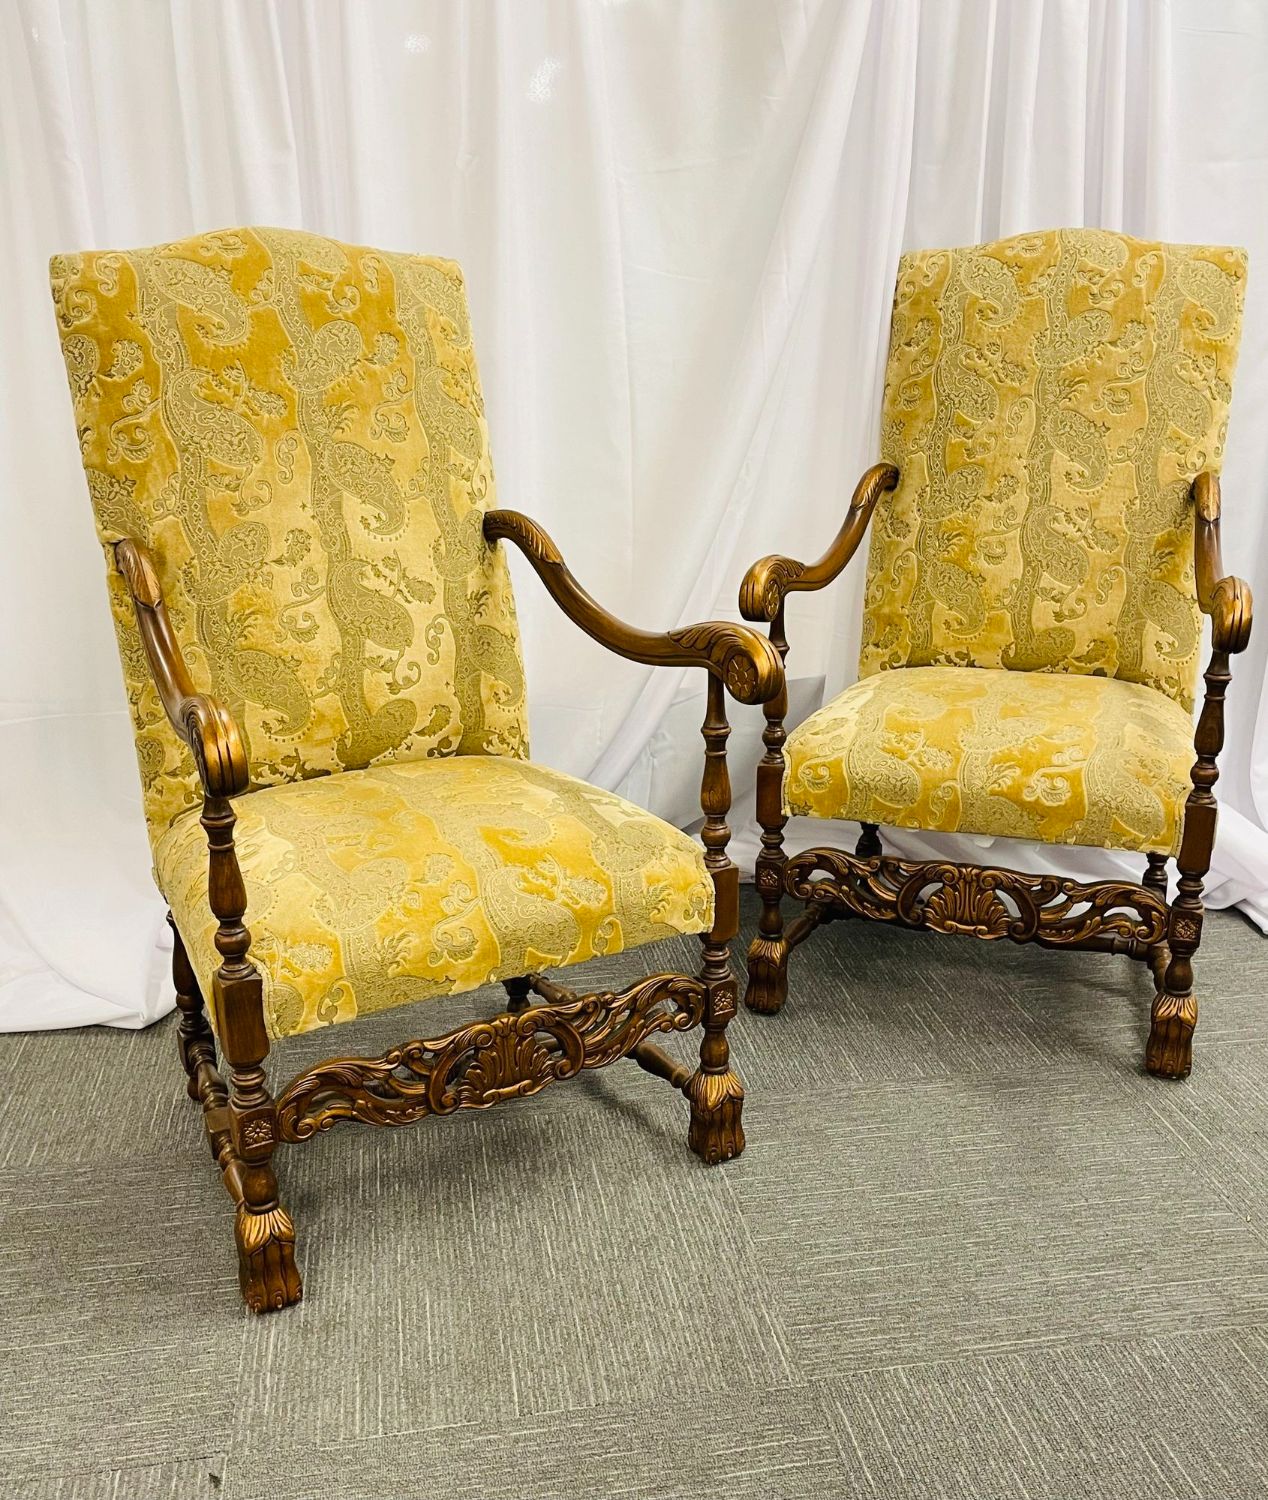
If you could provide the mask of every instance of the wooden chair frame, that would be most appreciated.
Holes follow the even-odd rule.
[[[1195,730],[1195,755],[1177,862],[1179,877],[1175,900],[1167,900],[1167,856],[1149,853],[1141,882],[1105,881],[1091,883],[948,860],[908,861],[884,855],[877,825],[864,824],[854,852],[818,846],[788,859],[782,845],[786,687],[766,704],[765,753],[757,771],[757,816],[763,832],[755,879],[762,903],[759,931],[749,950],[745,1003],[754,1012],[775,1013],[786,1001],[788,955],[818,926],[832,919],[858,916],[920,930],[1125,954],[1149,964],[1155,985],[1145,1067],[1156,1076],[1178,1079],[1189,1075],[1197,1014],[1192,965],[1203,927],[1202,891],[1215,840],[1217,759],[1224,742],[1224,705],[1232,655],[1246,649],[1252,626],[1252,594],[1245,580],[1224,574],[1220,543],[1220,488],[1217,476],[1203,471],[1193,482],[1196,587],[1201,610],[1211,618],[1212,652],[1205,674],[1205,698]],[[788,593],[821,589],[838,577],[859,547],[881,494],[897,488],[899,470],[879,463],[862,475],[839,533],[823,557],[808,565],[780,556],[765,557],[750,569],[741,586],[740,609],[745,619],[769,623],[770,640],[786,659],[785,604]],[[785,927],[781,905],[785,895],[802,905],[800,913]]]
[[[699,974],[655,973],[618,992],[577,994],[537,973],[505,980],[509,1009],[436,1038],[410,1041],[378,1057],[339,1057],[308,1068],[273,1095],[263,1065],[269,1050],[261,974],[251,959],[244,884],[235,853],[233,799],[249,790],[248,764],[241,733],[227,709],[195,688],[167,614],[155,568],[145,549],[129,539],[115,545],[115,559],[128,587],[151,673],[169,721],[193,754],[203,791],[202,821],[209,848],[209,902],[218,923],[214,1005],[228,1078],[217,1067],[217,1042],[179,932],[174,931],[173,974],[180,1014],[178,1044],[191,1098],[200,1105],[210,1148],[235,1207],[241,1290],[253,1313],[282,1308],[301,1298],[292,1220],[281,1204],[272,1158],[279,1142],[302,1142],[346,1119],[390,1126],[526,1097],[556,1081],[628,1057],[683,1092],[690,1105],[689,1147],[710,1165],[736,1157],[744,1147],[741,1083],[731,1066],[726,1031],[738,999],[727,946],[738,930],[738,873],[726,853],[731,795],[727,768],[725,692],[744,703],[759,704],[782,689],[782,665],[775,647],[749,626],[713,621],[660,634],[629,627],[602,609],[575,581],[546,532],[513,510],[493,510],[482,522],[488,544],[504,538],[519,547],[564,613],[594,639],[621,656],[645,663],[703,667],[709,672],[701,801],[705,858],[717,898],[713,927],[702,936],[703,960]],[[704,1026],[696,1070],[673,1061],[650,1037]]]

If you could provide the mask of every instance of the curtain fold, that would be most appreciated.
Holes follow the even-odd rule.
[[[1268,428],[1268,65],[1268,9],[1238,0],[697,0],[669,6],[652,0],[219,0],[19,0],[0,10],[0,244],[9,283],[0,362],[0,631],[0,818],[0,1028],[148,1023],[170,1006],[160,952],[164,909],[152,886],[119,671],[46,286],[47,256],[74,248],[142,245],[238,223],[274,224],[460,259],[467,274],[502,503],[531,512],[555,535],[585,586],[621,616],[657,628],[735,612],[737,586],[747,564],[769,551],[816,557],[837,529],[854,480],[874,458],[892,279],[900,250],[1083,222],[1171,240],[1245,243],[1251,251],[1249,307],[1225,464],[1226,557],[1268,600]],[[696,817],[702,682],[616,660],[576,633],[516,564],[537,758],[623,791],[683,825]],[[1235,667],[1220,793],[1225,808],[1209,894],[1268,927],[1268,622]],[[795,595],[789,611],[793,703],[802,714],[855,678],[862,568],[820,595]],[[751,768],[760,752],[760,714],[735,713],[736,857],[752,861]],[[1091,877],[1135,868],[1125,856],[1009,845],[998,858]],[[981,841],[901,837],[896,848],[982,853]],[[793,824],[792,846],[831,831]]]

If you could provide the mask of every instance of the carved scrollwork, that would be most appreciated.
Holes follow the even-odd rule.
[[[157,571],[148,551],[138,543],[124,537],[115,546],[115,560],[127,586],[134,608],[137,626],[150,666],[155,686],[170,723],[192,753],[204,790],[212,796],[231,797],[245,790],[249,783],[249,767],[241,734],[229,710],[212,698],[196,690],[167,614]]]
[[[1250,587],[1245,580],[1234,576],[1226,576],[1217,581],[1208,600],[1212,623],[1212,642],[1215,648],[1232,654],[1244,651],[1249,644],[1253,615],[1253,597]]]
[[[848,563],[862,540],[872,513],[881,495],[896,488],[900,476],[896,467],[881,463],[868,468],[857,484],[844,522],[832,544],[818,562],[807,564],[778,554],[765,557],[752,566],[742,582],[739,598],[740,612],[744,619],[758,622],[775,620],[789,592],[820,589],[835,579]]]
[[[199,693],[186,698],[182,708],[182,721],[187,731],[186,738],[203,786],[215,795],[232,796],[244,791],[249,783],[249,771],[245,748],[236,722],[225,708],[209,696]]]
[[[143,545],[125,537],[115,547],[116,561],[127,585],[130,596],[135,603],[153,609],[163,605],[162,589],[152,559]]]
[[[544,565],[562,565],[563,558],[553,540],[540,524],[518,512],[506,510],[494,510],[486,514],[483,521],[484,537],[490,542],[500,539],[509,539],[528,555]]]
[[[803,576],[807,566],[800,561],[779,555],[771,555],[761,559],[751,567],[742,582],[740,597],[740,612],[747,621],[773,621],[782,606],[784,597]]]
[[[841,850],[816,848],[789,859],[785,874],[785,890],[811,908],[824,906],[837,915],[854,915],[920,929],[1064,947],[1097,947],[1144,958],[1150,948],[1166,940],[1168,907],[1164,895],[1126,880],[1085,883],[1066,878],[942,861],[905,861],[890,857],[862,859]]]
[[[687,652],[704,658],[717,671],[731,696],[741,703],[760,704],[775,695],[782,684],[782,663],[775,649],[767,639],[743,625],[721,621],[710,621],[668,631],[668,638]]]
[[[1219,477],[1204,470],[1194,480],[1190,493],[1195,507],[1195,566],[1199,605],[1212,620],[1212,645],[1215,650],[1233,654],[1244,652],[1249,642],[1253,616],[1253,599],[1249,585],[1237,576],[1224,576],[1220,532],[1221,503]]]
[[[643,630],[620,621],[590,597],[568,570],[556,545],[541,526],[518,512],[497,509],[484,514],[483,533],[489,543],[504,538],[520,548],[551,595],[573,622],[616,654],[651,665],[706,666],[741,703],[759,704],[777,695],[783,684],[782,658],[768,640],[744,625],[723,621],[702,622],[661,633]]]
[[[620,991],[580,996],[566,1003],[540,1005],[467,1025],[437,1039],[409,1041],[377,1058],[350,1057],[325,1061],[292,1080],[276,1101],[282,1140],[303,1141],[343,1120],[397,1126],[464,1108],[486,1108],[509,1099],[526,1097],[585,1068],[598,1068],[629,1054],[638,1044],[657,1032],[688,1030],[700,1023],[705,1009],[706,985],[682,974],[660,974]]]

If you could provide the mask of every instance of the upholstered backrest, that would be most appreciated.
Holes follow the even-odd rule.
[[[59,256],[51,264],[54,298],[87,478],[107,566],[152,836],[198,799],[193,763],[168,725],[149,680],[131,608],[109,549],[126,536],[152,551],[175,629],[200,687],[225,701],[246,734],[253,782],[267,785],[390,761],[461,752],[526,755],[524,685],[512,596],[503,559],[482,540],[482,512],[493,503],[493,477],[461,274],[455,263],[351,246],[293,231],[236,228],[144,250]]]
[[[900,483],[873,518],[860,672],[941,663],[1107,675],[1148,684],[1191,707],[1200,641],[1188,488],[1199,471],[1220,468],[1241,319],[1247,261],[1239,249],[1149,243],[1098,230],[1064,230],[1019,236],[990,245],[907,254],[899,265],[883,411],[882,455],[900,469]]]

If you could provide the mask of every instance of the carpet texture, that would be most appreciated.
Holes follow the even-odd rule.
[[[34,1500],[794,1500],[1047,1500],[1234,1500],[1268,1493],[1268,945],[1236,915],[1211,916],[1198,970],[1203,1007],[1192,1079],[1167,1085],[1141,1073],[1150,989],[1145,970],[1124,960],[931,938],[857,924],[829,926],[795,955],[793,998],[778,1018],[741,1015],[729,1033],[747,1088],[748,1151],[738,1163],[706,1170],[687,1152],[685,1101],[629,1064],[603,1070],[513,1106],[388,1132],[350,1126],[279,1158],[283,1197],[296,1220],[305,1302],[282,1316],[252,1319],[238,1301],[230,1203],[212,1167],[176,1061],[174,1020],[138,1034],[102,1031],[0,1036],[0,1496]],[[501,1005],[494,990],[281,1043],[271,1059],[280,1078],[334,1050],[378,1052],[411,1029],[430,1034]],[[650,967],[647,950],[571,971],[573,984],[624,982]],[[667,943],[651,964],[695,966],[691,940]]]

